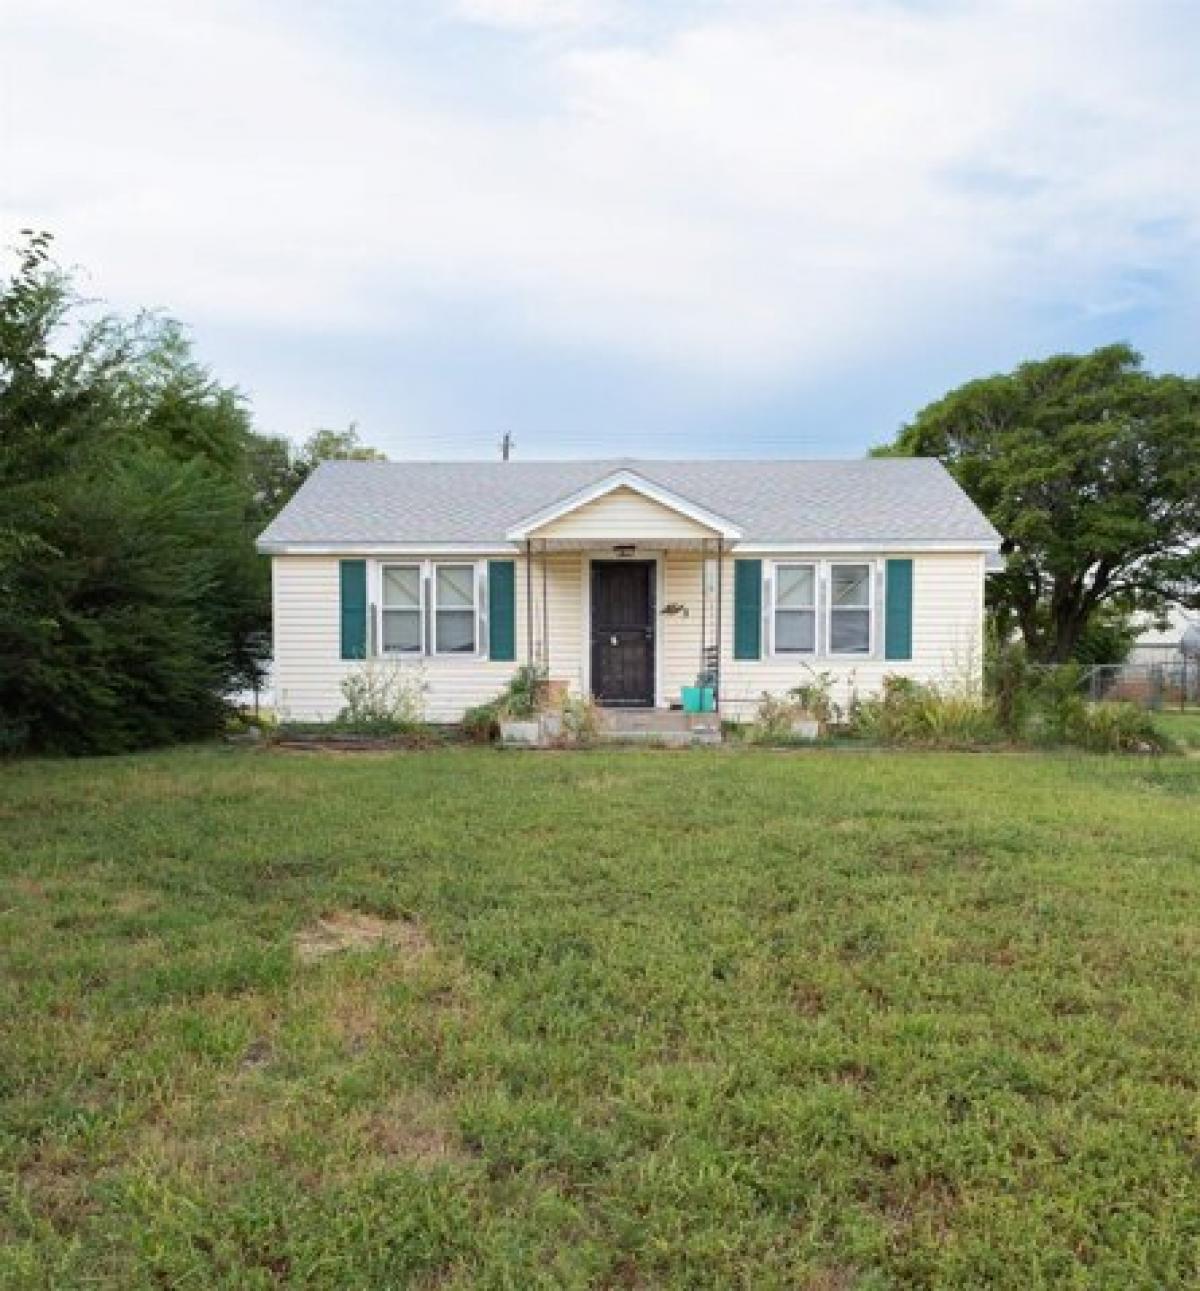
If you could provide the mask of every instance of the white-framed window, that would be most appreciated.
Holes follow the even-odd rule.
[[[873,634],[873,566],[868,562],[832,562],[829,567],[828,620],[828,654],[833,655],[865,655],[871,653]]]
[[[433,650],[434,654],[475,654],[477,647],[477,629],[478,615],[477,592],[478,582],[476,566],[470,563],[438,563],[433,566],[433,597],[434,601]]]
[[[774,571],[773,634],[773,649],[776,654],[815,654],[817,626],[817,566],[811,563],[778,563]]]
[[[381,632],[380,649],[382,654],[421,654],[424,648],[423,579],[422,567],[419,563],[383,565],[381,572]]]
[[[426,559],[378,563],[376,584],[377,634],[373,648],[383,656],[408,655],[459,657],[477,655],[486,636],[486,617],[483,605],[486,595],[486,579],[477,563],[460,560],[436,561]]]

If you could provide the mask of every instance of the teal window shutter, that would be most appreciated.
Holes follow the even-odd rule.
[[[761,655],[762,616],[762,561],[755,559],[735,559],[734,564],[734,658],[738,660],[758,660]]]
[[[912,619],[913,563],[911,559],[887,559],[886,566],[885,608],[885,659],[890,660],[908,660],[912,658]]]
[[[360,560],[340,560],[341,636],[341,658],[346,659],[365,659],[367,654],[367,610],[366,561]]]
[[[511,560],[493,560],[488,562],[488,598],[489,658],[495,661],[514,661],[516,657],[515,627],[516,623],[515,584],[515,562]]]

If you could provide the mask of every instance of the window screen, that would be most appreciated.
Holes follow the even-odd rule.
[[[420,567],[416,565],[384,566],[382,578],[382,650],[386,653],[409,653],[420,652],[422,648],[421,581]]]
[[[435,652],[440,653],[475,653],[476,647],[475,567],[471,565],[437,565],[435,569],[435,602],[436,610],[435,633]]]
[[[776,565],[775,576],[774,647],[776,653],[814,653],[816,646],[816,571],[813,565]]]
[[[871,566],[867,564],[833,564],[830,568],[830,636],[829,649],[832,654],[869,654],[871,643]]]

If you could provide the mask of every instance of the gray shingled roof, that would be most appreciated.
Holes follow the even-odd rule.
[[[501,462],[329,462],[321,465],[258,540],[263,550],[294,544],[327,545],[385,543],[503,543],[507,531],[523,519],[625,469],[734,523],[747,543],[996,543],[999,535],[938,461],[931,459],[881,458],[846,461],[618,460]]]

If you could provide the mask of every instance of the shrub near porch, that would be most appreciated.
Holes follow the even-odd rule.
[[[379,758],[206,749],[85,764],[21,763],[0,775],[0,1148],[7,1189],[0,1211],[0,1286],[861,1287],[1194,1286],[1200,1224],[1194,1111],[1200,1056],[1196,941],[1198,762],[1047,755],[597,751],[567,758],[461,748]]]

